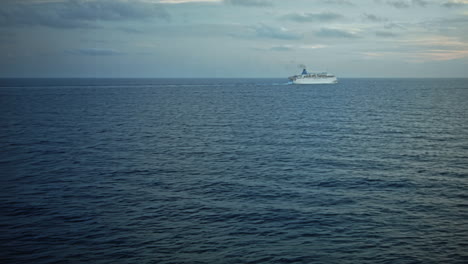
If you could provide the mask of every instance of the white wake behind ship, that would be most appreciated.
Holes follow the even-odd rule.
[[[337,77],[334,75],[326,72],[314,73],[310,73],[304,68],[301,74],[300,75],[296,75],[289,77],[289,80],[291,80],[293,84],[334,84],[338,82]]]

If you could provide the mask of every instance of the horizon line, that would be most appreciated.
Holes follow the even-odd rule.
[[[64,77],[13,77],[4,77],[0,76],[0,79],[287,79],[287,77],[113,77],[99,76],[101,77],[86,76],[72,77],[74,76]],[[364,76],[360,77],[348,77],[338,77],[338,79],[468,79],[468,77],[464,76],[442,77],[420,77],[416,76],[412,77],[401,77],[395,76],[387,77],[383,76],[375,77]]]

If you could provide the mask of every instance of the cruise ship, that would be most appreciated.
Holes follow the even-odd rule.
[[[296,75],[289,77],[289,80],[291,80],[293,84],[334,84],[338,82],[338,81],[335,75],[326,72],[314,73],[310,73],[304,68],[301,74],[300,75]]]

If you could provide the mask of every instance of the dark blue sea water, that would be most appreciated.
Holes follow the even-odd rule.
[[[468,79],[343,79],[336,85],[292,86],[279,79],[0,79],[0,263],[468,263]]]

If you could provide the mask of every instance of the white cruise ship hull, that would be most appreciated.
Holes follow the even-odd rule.
[[[296,78],[292,81],[294,85],[295,84],[334,84],[338,82],[338,81],[336,77],[330,77],[328,78]]]

